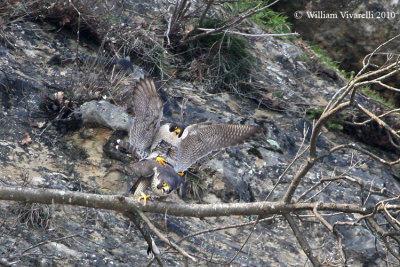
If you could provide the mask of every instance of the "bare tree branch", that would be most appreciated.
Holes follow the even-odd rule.
[[[251,34],[243,33],[229,30],[225,30],[222,32],[237,35],[239,35],[249,37],[270,37],[289,36],[298,36],[301,34],[295,33],[289,33],[271,34]],[[216,29],[197,28],[197,30],[206,32],[212,32],[216,30]]]
[[[214,0],[209,0],[207,1],[207,5],[206,7],[203,11],[199,19],[198,25],[200,26],[202,23],[207,13],[211,6],[214,2]]]
[[[308,243],[308,242],[299,229],[296,224],[293,218],[290,214],[286,213],[282,214],[288,222],[295,235],[296,238],[304,252],[308,258],[312,263],[315,267],[321,266],[320,262],[318,260],[314,255],[312,250]]]
[[[135,225],[139,230],[150,248],[153,250],[153,244],[152,246],[153,241],[150,235],[150,234],[145,228],[143,224],[143,221],[137,212],[124,212],[124,215],[130,219]],[[160,256],[160,254],[152,252],[158,264],[163,267],[165,265]]]
[[[192,42],[201,38],[208,35],[219,33],[240,23],[245,19],[270,7],[279,1],[280,0],[276,0],[270,4],[265,6],[261,8],[257,8],[260,6],[258,5],[247,13],[248,14],[241,15],[235,20],[219,28],[203,33],[194,36],[190,38],[186,37],[189,36],[189,34],[182,39],[181,42],[186,44]]]
[[[142,211],[138,210],[137,212],[143,220],[148,226],[160,239],[161,240],[172,247],[182,255],[187,258],[191,259],[192,261],[196,262],[196,259],[181,248],[178,245],[167,238],[156,228],[144,214]]]
[[[374,120],[381,126],[388,131],[393,135],[400,139],[400,137],[397,133],[397,132],[392,129],[389,125],[379,118],[374,114],[370,111],[358,103],[356,103],[356,107],[357,107],[364,113]]]
[[[180,216],[201,217],[231,216],[236,215],[263,215],[282,214],[286,212],[303,211],[307,210],[312,211],[316,203],[301,203],[291,204],[280,202],[263,202],[241,203],[196,204],[186,204],[166,202],[147,202],[146,207],[139,203],[135,199],[118,195],[104,195],[92,194],[51,189],[34,189],[10,187],[0,186],[0,200],[23,201],[30,203],[57,204],[73,205],[110,210],[125,212],[130,212],[139,210],[163,214],[167,213],[170,215]],[[333,211],[351,213],[357,213],[363,215],[371,213],[374,209],[352,204],[328,203],[320,203],[319,208],[320,211]],[[392,204],[385,207],[389,210],[400,210],[400,205],[394,205]],[[377,209],[382,210],[382,206]]]
[[[342,241],[342,235],[338,232],[334,226],[333,226],[319,214],[317,208],[318,210],[319,203],[317,203],[314,208],[313,211],[314,214],[319,221],[331,232],[338,238],[338,243],[339,249],[342,259],[343,264],[346,266],[346,260],[345,253],[344,253],[341,241]]]

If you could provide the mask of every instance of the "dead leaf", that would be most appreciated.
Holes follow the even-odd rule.
[[[270,92],[269,92],[265,94],[264,97],[265,99],[272,100],[274,99],[273,94]]]
[[[187,34],[194,30],[194,26],[191,24],[189,25],[185,25],[185,28],[184,33]]]
[[[21,144],[23,145],[27,145],[31,143],[32,143],[32,139],[30,137],[28,133],[24,133],[21,140]]]
[[[66,16],[65,16],[63,17],[62,17],[61,21],[61,25],[65,25],[69,23],[70,23],[70,18]]]
[[[60,91],[54,94],[55,101],[56,100],[61,104],[63,103],[64,99],[64,92]]]
[[[43,128],[46,123],[47,122],[37,122],[37,128],[41,129],[42,128]]]

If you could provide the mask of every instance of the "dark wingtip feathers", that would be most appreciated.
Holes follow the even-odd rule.
[[[157,94],[157,90],[154,83],[153,79],[146,77],[145,78],[141,78],[136,84],[135,87],[135,95],[139,96],[149,95],[153,95],[158,96]]]

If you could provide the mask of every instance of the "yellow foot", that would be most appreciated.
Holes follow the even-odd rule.
[[[162,165],[166,166],[165,159],[161,157],[157,157],[156,160],[156,161],[161,163]]]
[[[178,172],[178,175],[183,176],[184,174],[184,172]]]
[[[138,202],[141,202],[142,198],[143,200],[143,204],[145,207],[146,203],[146,200],[150,198],[152,196],[148,195],[144,194],[146,193],[141,192],[141,196],[138,198]]]

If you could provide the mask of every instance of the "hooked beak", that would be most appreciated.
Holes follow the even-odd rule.
[[[160,185],[159,184],[158,189],[162,189],[163,192],[168,194],[172,191],[170,187],[165,183],[164,183]]]

